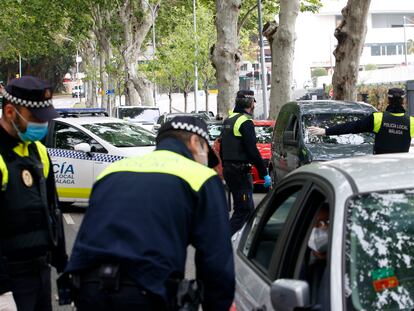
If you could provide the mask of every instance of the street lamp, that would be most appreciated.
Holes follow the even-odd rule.
[[[156,50],[156,46],[155,25],[155,16],[157,11],[159,7],[159,3],[158,3],[155,5],[153,5],[146,0],[143,1],[148,5],[148,6],[151,11],[152,23],[152,44],[153,48],[152,53],[152,59],[154,63]],[[154,69],[152,69],[153,77],[154,80],[153,85],[153,97],[154,105],[156,105],[156,89],[155,82]]]
[[[409,65],[408,64],[407,59],[407,48],[406,31],[406,18],[407,17],[403,16],[403,21],[404,37],[404,52],[405,62],[405,66]]]
[[[77,95],[79,101],[81,102],[81,91],[79,83],[79,64],[82,60],[82,59],[79,55],[79,48],[78,43],[76,43],[74,39],[70,37],[64,36],[60,34],[59,35],[63,40],[70,41],[76,44],[76,85],[78,88],[79,93]]]
[[[267,95],[267,70],[265,64],[264,42],[262,28],[263,30],[262,13],[262,5],[261,0],[257,0],[258,4],[258,23],[259,33],[260,47],[261,69],[262,91],[263,108],[264,116],[265,120],[268,116]]]
[[[198,55],[197,46],[197,36],[196,17],[196,0],[193,0],[193,23],[194,27],[195,45],[195,50],[194,69],[194,74],[195,78],[194,85],[194,97],[195,111],[197,114],[198,110],[198,102],[197,98],[198,94],[198,77],[197,58],[197,53]]]

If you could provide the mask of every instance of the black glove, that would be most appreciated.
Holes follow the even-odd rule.
[[[58,291],[59,305],[67,305],[72,303],[73,299],[73,287],[71,278],[69,274],[70,273],[64,273],[58,277],[56,282]]]

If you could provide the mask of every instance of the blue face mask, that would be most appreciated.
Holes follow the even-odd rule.
[[[38,141],[42,139],[46,136],[48,129],[48,122],[40,123],[29,122],[15,109],[16,112],[20,117],[22,119],[27,123],[27,127],[25,132],[23,133],[20,131],[13,121],[12,120],[12,124],[18,135],[21,140],[25,142],[31,142]]]

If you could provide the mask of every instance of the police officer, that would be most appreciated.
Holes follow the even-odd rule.
[[[251,172],[251,164],[255,165],[261,178],[265,180],[264,186],[268,188],[271,184],[271,180],[257,147],[257,139],[252,118],[255,106],[254,92],[249,90],[241,90],[237,92],[235,109],[224,122],[221,135],[221,140],[220,155],[222,160],[223,170],[223,174],[225,181],[228,186],[233,198],[234,204],[234,211],[230,221],[232,235],[241,228],[254,208],[253,195],[253,182]]]
[[[180,116],[166,123],[158,130],[156,151],[146,155],[124,159],[109,166],[98,178],[93,188],[88,208],[79,231],[67,269],[72,274],[75,287],[75,304],[79,310],[161,310],[174,309],[177,286],[176,280],[184,277],[187,247],[191,244],[195,249],[195,261],[198,280],[203,284],[204,290],[203,310],[229,310],[233,298],[235,285],[233,259],[226,200],[221,180],[211,168],[218,164],[218,159],[208,144],[208,135],[206,123],[196,117]]]
[[[39,310],[43,311],[52,310],[51,299],[51,277],[50,262],[60,273],[64,269],[67,261],[61,216],[57,206],[57,199],[52,165],[45,146],[40,142],[45,136],[48,130],[48,121],[57,116],[52,104],[52,91],[50,85],[36,77],[24,76],[18,79],[13,79],[2,92],[3,98],[2,117],[0,121],[0,279],[0,310],[16,310],[16,306],[19,311]]]
[[[353,133],[371,132],[375,134],[374,154],[394,153],[403,152],[408,152],[410,147],[411,139],[414,135],[414,117],[410,117],[403,107],[403,103],[404,91],[399,88],[392,88],[388,90],[388,105],[385,112],[375,112],[368,116],[358,121],[343,123],[326,129],[312,126],[308,128],[310,135],[337,135]]]

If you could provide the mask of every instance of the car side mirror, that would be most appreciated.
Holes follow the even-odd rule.
[[[88,153],[92,152],[91,151],[91,146],[87,143],[79,143],[74,146],[74,150],[77,151]]]
[[[310,299],[309,288],[309,284],[305,281],[290,279],[278,279],[272,283],[270,293],[272,305],[275,311],[289,311],[293,310],[298,307],[304,307],[309,305]]]
[[[294,133],[293,131],[285,131],[283,135],[283,142],[285,145],[298,146],[298,142],[299,141],[295,140]]]

